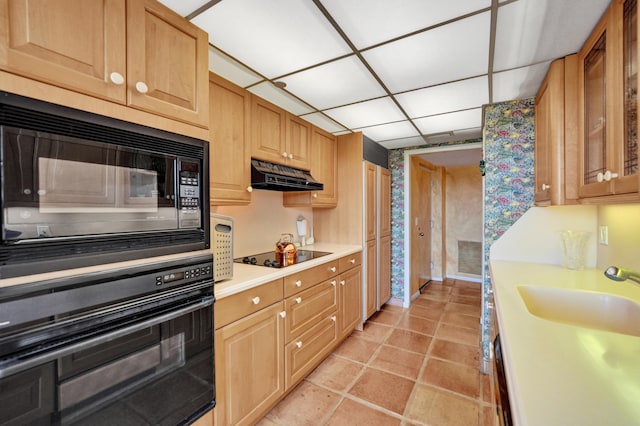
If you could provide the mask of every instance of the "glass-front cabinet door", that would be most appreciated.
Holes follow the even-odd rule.
[[[638,131],[637,108],[637,94],[638,78],[637,73],[638,43],[637,0],[614,0],[610,8],[596,27],[579,54],[580,66],[580,78],[581,116],[579,164],[579,196],[583,199],[612,195],[633,194],[637,196],[639,187],[637,135]]]

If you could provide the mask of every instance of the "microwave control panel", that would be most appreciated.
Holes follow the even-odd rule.
[[[181,160],[179,163],[179,216],[180,228],[198,228],[201,224],[201,209],[199,173],[199,163],[190,161]]]

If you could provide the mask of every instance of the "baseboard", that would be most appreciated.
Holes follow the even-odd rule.
[[[468,275],[451,275],[447,274],[446,278],[449,279],[454,279],[466,281],[482,283],[482,277],[480,276]]]

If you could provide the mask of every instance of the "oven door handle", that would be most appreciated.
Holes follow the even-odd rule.
[[[79,350],[88,348],[117,339],[118,338],[135,332],[182,316],[207,307],[213,305],[215,299],[214,296],[205,296],[198,302],[150,319],[85,340],[29,358],[23,360],[11,361],[5,365],[0,364],[0,379],[42,364],[63,356],[69,355]]]

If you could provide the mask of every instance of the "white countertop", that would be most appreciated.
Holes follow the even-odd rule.
[[[640,304],[640,286],[630,281],[616,282],[605,277],[602,269],[569,270],[557,265],[534,264],[520,262],[490,261],[497,317],[500,330],[512,414],[515,425],[521,426],[586,425],[640,425],[640,337],[570,325],[544,319],[529,313],[518,291],[520,285],[552,287],[603,293],[625,297]]]
[[[361,251],[363,247],[355,245],[343,245],[327,243],[315,243],[317,244],[300,247],[299,249],[330,252],[331,254],[283,268],[271,268],[255,265],[250,265],[239,263],[234,263],[233,278],[229,280],[218,282],[214,284],[214,293],[217,300],[254,287],[333,260]]]

